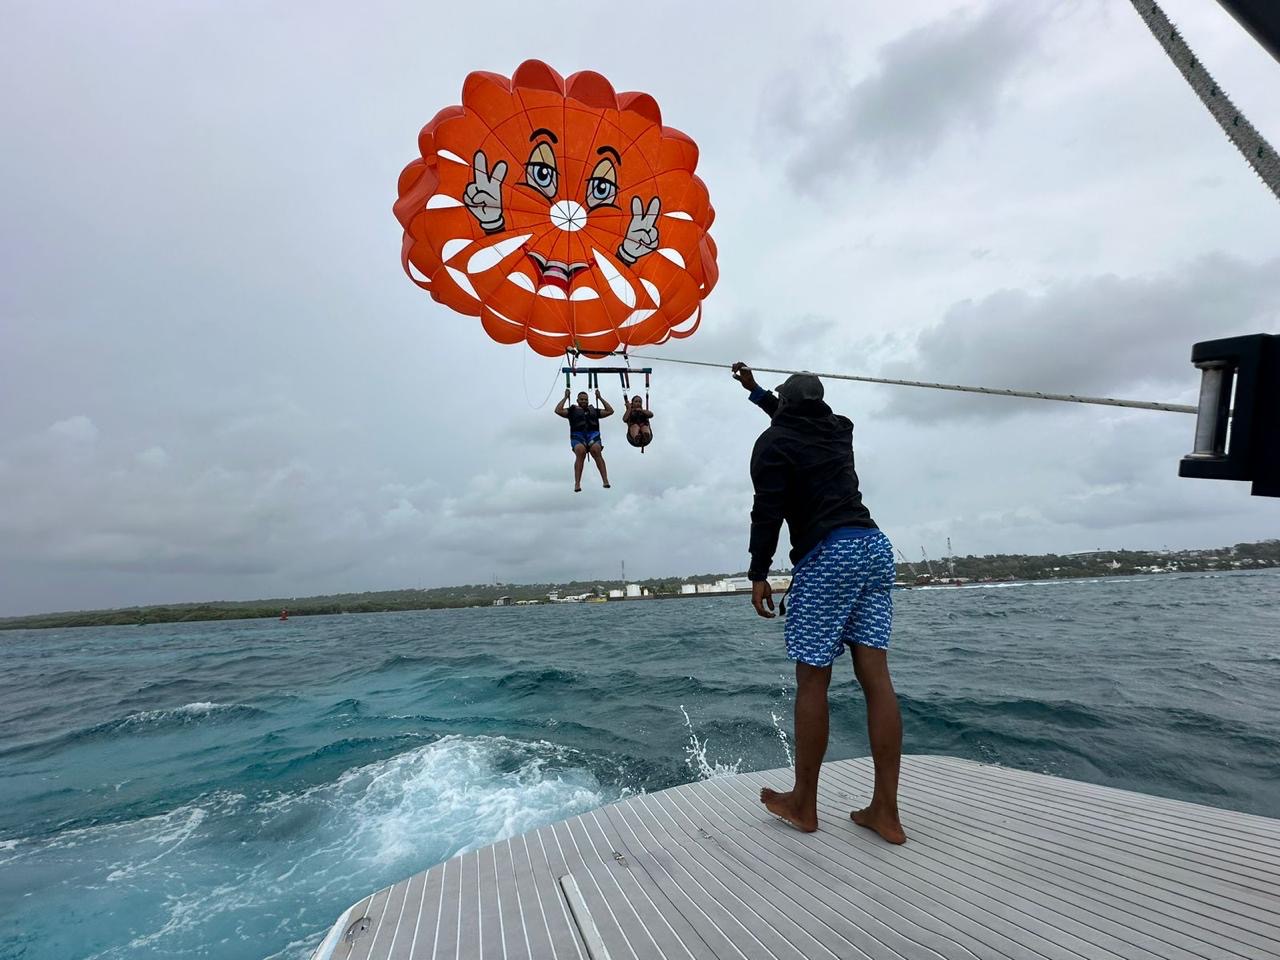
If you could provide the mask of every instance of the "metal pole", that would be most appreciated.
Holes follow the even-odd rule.
[[[1198,459],[1216,459],[1224,456],[1226,443],[1227,413],[1227,404],[1223,402],[1226,393],[1228,402],[1230,385],[1228,374],[1230,366],[1226,361],[1214,360],[1196,364],[1202,373],[1193,452],[1187,456]]]

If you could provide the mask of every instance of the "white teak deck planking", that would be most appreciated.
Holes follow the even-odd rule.
[[[985,960],[999,958],[1070,960],[1280,960],[1280,821],[948,757],[908,756],[903,761],[900,808],[910,841],[894,848],[847,819],[869,797],[873,770],[869,758],[829,762],[823,766],[817,834],[803,834],[767,814],[757,799],[760,786],[790,787],[790,769],[728,776],[634,797],[456,857],[367,897],[346,911],[314,954],[315,960],[823,960]]]

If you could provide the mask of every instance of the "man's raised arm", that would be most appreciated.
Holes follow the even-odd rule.
[[[750,392],[749,399],[763,410],[771,418],[775,415],[779,404],[778,398],[771,392],[759,387],[749,366],[740,360],[732,365],[732,375],[737,380]]]

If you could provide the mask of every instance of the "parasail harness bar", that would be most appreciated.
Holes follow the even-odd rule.
[[[562,369],[565,379],[566,390],[571,390],[572,378],[578,375],[587,375],[588,389],[599,389],[599,378],[601,374],[618,376],[624,392],[631,390],[631,375],[643,375],[644,379],[646,408],[648,404],[648,392],[651,382],[653,367],[632,368],[626,350],[598,353],[587,352],[575,348],[566,349],[566,365]],[[583,357],[590,359],[602,359],[614,356],[622,357],[626,366],[578,366],[578,360]]]

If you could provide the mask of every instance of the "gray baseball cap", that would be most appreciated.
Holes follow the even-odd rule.
[[[793,404],[808,400],[822,400],[824,396],[824,389],[820,380],[816,375],[804,373],[790,375],[776,390],[780,405]]]

